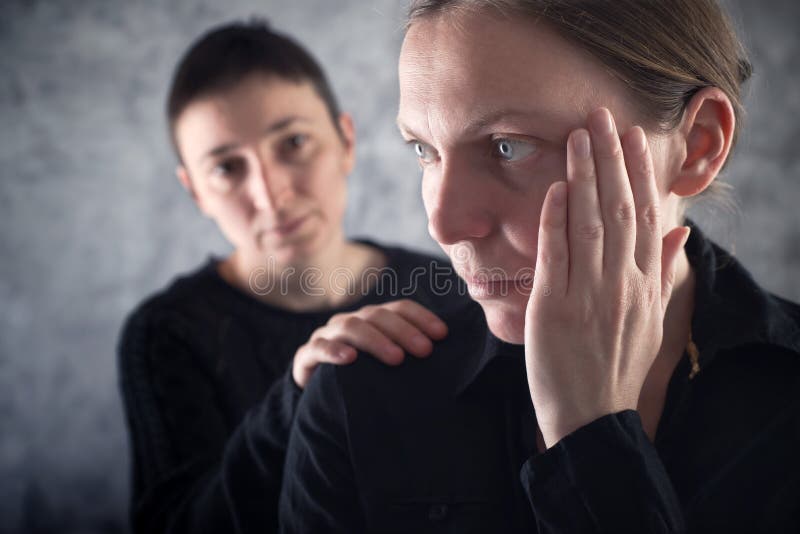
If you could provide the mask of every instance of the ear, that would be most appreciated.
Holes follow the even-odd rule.
[[[188,192],[199,209],[204,215],[208,216],[208,213],[203,203],[197,194],[192,183],[189,173],[185,166],[180,163],[176,168],[175,172],[178,179],[183,188]]]
[[[345,157],[344,162],[345,170],[345,174],[348,175],[352,172],[355,164],[355,129],[354,122],[351,115],[344,112],[340,114],[338,121],[341,133],[345,151]]]
[[[679,127],[681,147],[685,152],[684,160],[678,173],[671,184],[670,192],[682,197],[690,197],[698,194],[707,188],[716,177],[723,166],[730,152],[735,125],[735,116],[732,104],[726,94],[715,86],[699,90],[692,98],[685,109],[683,119]]]

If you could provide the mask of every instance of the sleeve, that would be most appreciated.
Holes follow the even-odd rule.
[[[648,533],[678,533],[686,530],[679,501],[657,452],[644,431],[637,411],[628,410],[604,416],[580,428],[543,453],[528,460],[521,469],[521,478],[541,534],[581,532]]]
[[[129,429],[132,452],[133,501],[131,511],[133,531],[138,533],[273,532],[277,531],[277,503],[288,431],[300,393],[290,376],[275,383],[263,401],[252,409],[230,436],[212,376],[200,365],[188,330],[173,315],[167,318],[139,312],[131,317],[123,330],[118,347],[120,385]]]
[[[346,409],[334,366],[322,364],[307,384],[297,409],[297,416],[292,427],[286,458],[285,470],[279,508],[281,533],[338,533],[357,534],[365,531],[365,523],[360,506],[351,456],[349,452]]]

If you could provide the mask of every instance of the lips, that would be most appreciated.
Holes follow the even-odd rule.
[[[467,284],[470,295],[474,298],[493,298],[506,297],[513,293],[524,295],[528,295],[532,287],[532,279],[530,276],[510,277],[504,277],[502,273],[497,270],[485,272],[482,276],[479,269],[476,274],[464,273],[458,273]]]
[[[293,219],[272,228],[270,232],[281,236],[285,236],[290,234],[297,230],[305,221],[310,216],[307,214]]]

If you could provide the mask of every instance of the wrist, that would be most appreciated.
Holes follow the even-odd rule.
[[[539,421],[539,426],[545,446],[549,449],[570,434],[600,418],[609,415],[630,409],[636,410],[636,407],[618,406],[609,406],[588,411],[574,412],[562,414],[543,422]]]

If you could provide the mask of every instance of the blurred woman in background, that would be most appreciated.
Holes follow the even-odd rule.
[[[178,158],[177,177],[205,216],[212,218],[234,249],[227,258],[214,258],[141,304],[128,318],[119,343],[120,380],[133,449],[133,524],[135,532],[275,532],[277,504],[289,427],[301,390],[319,363],[348,364],[356,358],[357,349],[366,350],[387,364],[399,364],[406,352],[420,357],[430,353],[433,341],[446,336],[446,326],[430,311],[460,299],[446,263],[428,256],[370,242],[346,239],[342,227],[346,196],[346,178],[354,166],[355,133],[351,116],[341,112],[321,67],[298,43],[258,22],[215,28],[192,45],[176,68],[167,105],[170,132]],[[437,288],[428,275],[438,270]]]

